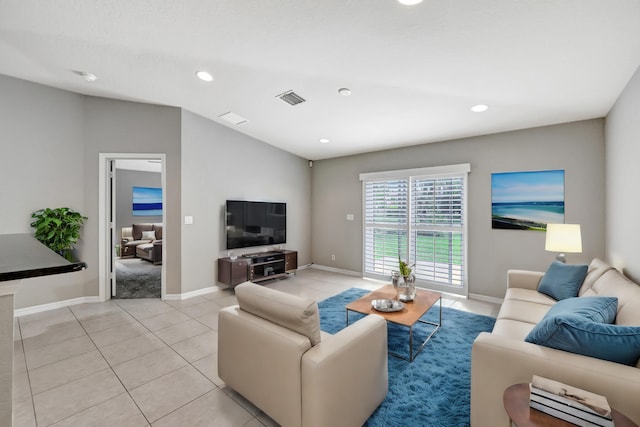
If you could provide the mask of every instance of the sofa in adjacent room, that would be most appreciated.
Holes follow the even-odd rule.
[[[554,288],[552,268],[566,269],[552,264],[547,273],[518,270],[508,271],[508,288],[492,332],[479,334],[472,347],[471,394],[471,425],[475,427],[492,426],[511,426],[503,405],[503,393],[511,384],[530,383],[533,375],[551,379],[605,396],[611,406],[624,414],[635,422],[640,423],[640,325],[640,287],[611,266],[595,258],[588,267],[583,280],[575,281],[577,297],[572,297],[566,288]],[[550,297],[548,293],[554,294],[557,298]]]
[[[123,227],[121,235],[121,257],[138,257],[156,264],[162,264],[162,236],[163,228],[161,223],[142,223],[138,224],[134,224],[130,227]]]

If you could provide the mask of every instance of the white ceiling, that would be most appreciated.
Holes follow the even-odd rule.
[[[395,0],[31,0],[0,0],[0,73],[84,94],[181,107],[307,159],[319,159],[396,147],[605,116],[640,63],[640,0],[427,0],[416,6],[403,6]],[[275,96],[292,89],[307,101],[292,107]],[[249,120],[238,126],[228,124],[217,117],[230,111]],[[202,68],[216,77],[212,83],[201,82],[193,74]],[[72,71],[87,71],[98,75],[98,80],[89,84]],[[491,107],[485,113],[473,113],[468,108],[481,102]],[[336,93],[342,86],[352,89],[352,95],[346,98]],[[332,140],[327,145],[319,142],[322,137]]]

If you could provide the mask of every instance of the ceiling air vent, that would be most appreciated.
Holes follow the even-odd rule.
[[[305,99],[300,96],[291,90],[291,91],[286,92],[277,96],[277,97],[291,105],[296,105],[306,101],[305,100]]]

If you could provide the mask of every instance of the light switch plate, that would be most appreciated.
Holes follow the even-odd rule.
[[[193,223],[193,216],[185,216],[184,219],[184,224],[187,225],[192,225]]]
[[[354,214],[348,214],[347,213],[346,218],[348,221],[353,221],[354,219]]]

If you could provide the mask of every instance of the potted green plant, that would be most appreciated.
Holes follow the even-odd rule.
[[[31,214],[32,223],[29,225],[35,229],[34,237],[48,247],[61,255],[70,261],[74,260],[72,251],[80,236],[80,229],[83,224],[88,218],[83,216],[77,212],[65,207],[53,209],[47,208],[36,211]]]
[[[399,271],[401,276],[406,277],[410,276],[412,270],[406,262],[402,261],[400,257],[398,257],[399,265]]]

